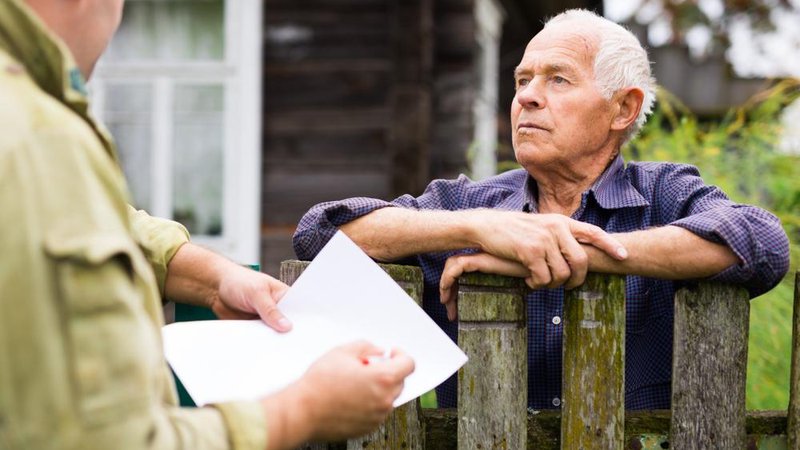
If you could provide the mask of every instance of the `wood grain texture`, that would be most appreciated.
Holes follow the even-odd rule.
[[[672,411],[671,438],[672,448],[687,449],[727,449],[742,448],[745,444],[745,401],[749,311],[748,295],[744,289],[720,284],[701,283],[696,286],[678,290],[675,299],[673,374],[672,387]]]
[[[792,344],[792,353],[790,383],[790,395],[788,411],[788,427],[787,432],[788,444],[788,448],[792,450],[800,450],[800,271],[796,273],[795,280],[794,300],[793,309]]]
[[[584,284],[577,288],[567,292],[564,308],[563,337],[562,410],[561,449],[609,450],[623,448],[625,411],[624,404],[625,344],[625,292],[624,277],[589,273]]]
[[[527,327],[522,280],[483,274],[470,274],[459,279],[459,345],[470,359],[458,372],[458,449],[525,449],[527,444]]]

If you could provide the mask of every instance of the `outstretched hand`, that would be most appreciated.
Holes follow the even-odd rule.
[[[383,350],[365,341],[360,341],[335,348],[318,359],[306,372],[303,377],[283,390],[262,400],[267,415],[271,445],[275,448],[293,448],[307,440],[335,441],[362,435],[373,430],[384,422],[393,409],[393,403],[402,391],[405,378],[415,370],[413,360],[400,350],[393,349],[388,358],[370,361],[370,357],[376,357],[383,354]]]
[[[260,317],[269,327],[281,332],[285,332],[291,330],[291,324],[277,308],[277,304],[287,291],[288,286],[272,277],[237,264],[207,249],[191,243],[186,243],[179,248],[169,263],[165,283],[165,297],[176,302],[210,308],[221,319],[252,319]]]
[[[395,349],[390,352],[389,358],[376,362],[367,362],[369,357],[382,355],[383,350],[365,341],[360,341],[336,348],[322,357],[310,367],[300,382],[313,396],[309,410],[313,415],[312,422],[318,424],[314,434],[314,439],[338,440],[367,433],[382,423],[393,409],[393,403],[402,391],[405,378],[413,372],[414,364],[411,358],[401,351]]]
[[[211,300],[211,308],[216,315],[223,319],[250,319],[259,317],[269,326],[279,332],[285,332],[290,330],[293,324],[277,309],[277,304],[289,289],[287,285],[268,275],[239,266],[232,265],[227,271],[225,276],[221,279],[217,296]]]

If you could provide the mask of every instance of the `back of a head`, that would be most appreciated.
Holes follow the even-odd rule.
[[[609,99],[620,89],[628,87],[639,87],[644,93],[642,107],[638,117],[628,130],[623,144],[635,136],[644,124],[652,110],[655,100],[656,81],[653,77],[647,53],[637,38],[629,31],[622,26],[590,11],[581,9],[573,9],[561,13],[551,19],[545,24],[545,28],[551,25],[571,21],[577,21],[589,26],[589,30],[600,39],[594,62],[595,81],[602,94]]]

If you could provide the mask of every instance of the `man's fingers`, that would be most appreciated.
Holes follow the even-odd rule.
[[[564,232],[559,235],[559,247],[563,258],[568,265],[570,272],[568,276],[562,282],[566,288],[571,289],[583,283],[588,271],[588,257],[584,249],[572,234],[569,228],[565,228]]]
[[[288,332],[292,327],[291,323],[281,312],[277,307],[276,303],[271,297],[267,296],[266,298],[260,297],[256,302],[255,307],[261,319],[269,326],[279,332]]]
[[[289,286],[275,279],[275,283],[271,287],[271,292],[273,300],[277,303],[281,301],[281,300],[288,291],[289,290]]]
[[[449,258],[446,262],[440,281],[440,302],[445,305],[447,312],[448,320],[453,321],[457,318],[457,304],[458,278],[465,272],[468,262],[466,254]]]
[[[571,268],[564,256],[557,248],[552,248],[547,250],[546,260],[546,264],[549,269],[551,278],[550,283],[546,286],[549,288],[554,288],[563,285],[571,277]]]
[[[479,271],[479,272],[517,277],[530,277],[530,271],[523,264],[486,253],[476,253],[454,256],[447,260],[440,282],[440,302],[446,306],[449,320],[455,320],[457,316],[457,302],[458,278],[465,273]],[[549,273],[546,264],[542,263],[545,271]]]
[[[412,358],[404,352],[397,349],[392,349],[390,359],[387,361],[389,365],[398,375],[400,379],[404,379],[415,371],[415,364]]]
[[[549,268],[544,258],[537,258],[530,263],[527,267],[529,271],[529,277],[525,279],[531,281],[527,284],[533,289],[539,289],[548,286],[552,280],[552,276]]]
[[[458,316],[457,301],[457,296],[454,296],[453,299],[445,303],[448,320],[452,322],[456,320]]]
[[[598,227],[593,225],[576,221],[570,221],[570,231],[580,243],[588,244],[598,248],[613,258],[619,260],[627,259],[628,253],[624,246],[615,238]]]

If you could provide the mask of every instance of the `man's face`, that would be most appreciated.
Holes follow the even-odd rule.
[[[614,143],[610,131],[613,114],[611,103],[602,96],[594,81],[593,65],[599,39],[582,28],[579,22],[572,21],[553,25],[535,36],[528,45],[521,61],[515,72],[516,94],[511,106],[512,141],[517,161],[531,173],[543,170],[566,170],[572,173],[582,174],[600,159],[607,160]]]

